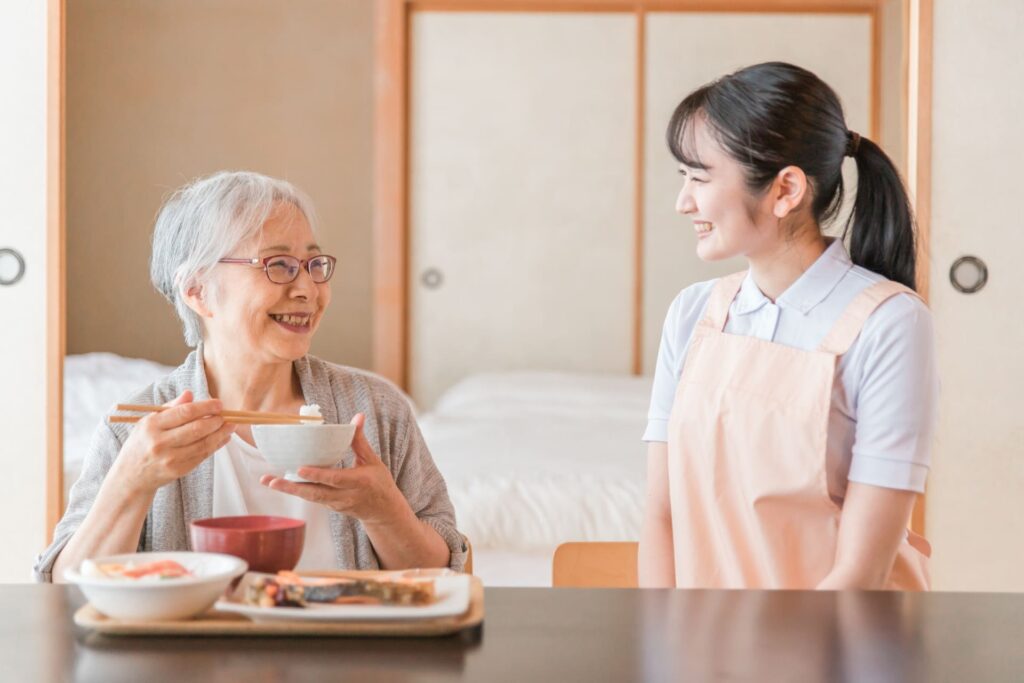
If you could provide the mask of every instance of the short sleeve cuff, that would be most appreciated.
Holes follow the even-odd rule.
[[[455,571],[463,572],[468,554],[468,543],[464,536],[448,523],[431,517],[424,517],[419,520],[433,529],[439,534],[449,547],[450,553],[449,567]]]
[[[913,491],[924,494],[927,475],[930,470],[927,466],[911,462],[855,454],[848,477],[848,481],[888,488]]]
[[[650,419],[641,441],[650,442],[667,442],[668,430],[668,420]]]

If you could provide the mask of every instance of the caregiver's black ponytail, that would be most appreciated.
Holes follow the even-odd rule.
[[[773,62],[750,66],[704,86],[687,96],[676,108],[667,130],[669,148],[678,161],[694,168],[703,168],[693,146],[693,122],[701,115],[724,150],[745,167],[748,187],[755,193],[766,191],[781,169],[791,165],[803,169],[813,189],[812,214],[820,226],[835,216],[842,204],[844,190],[841,169],[844,156],[853,156],[858,169],[858,185],[853,211],[846,227],[851,239],[851,257],[854,263],[914,289],[915,285],[915,248],[914,223],[907,194],[892,162],[876,144],[847,129],[840,103],[834,91],[814,74],[791,64]]]
[[[853,133],[851,137],[851,151],[857,166],[857,185],[856,198],[847,229],[850,233],[850,254],[854,263],[914,289],[916,254],[914,224],[909,199],[897,170],[887,155],[873,142]]]

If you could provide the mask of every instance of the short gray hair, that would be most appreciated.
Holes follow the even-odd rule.
[[[250,172],[222,172],[196,179],[175,191],[165,202],[159,211],[155,223],[150,271],[153,285],[174,307],[183,324],[186,343],[191,347],[197,346],[203,337],[199,316],[185,303],[184,292],[193,285],[206,283],[209,273],[221,258],[229,257],[243,243],[259,234],[278,203],[289,202],[304,214],[315,234],[317,226],[311,200],[289,182]]]

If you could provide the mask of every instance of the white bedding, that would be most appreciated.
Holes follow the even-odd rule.
[[[472,540],[476,572],[489,585],[550,585],[551,557],[558,544],[569,541],[636,540],[639,536],[643,499],[646,446],[640,440],[645,424],[651,386],[651,378],[542,372],[484,373],[465,379],[442,395],[434,410],[419,417],[419,423],[432,454],[447,483],[461,530]],[[64,426],[65,488],[75,482],[94,430],[115,403],[171,371],[171,367],[146,360],[126,358],[105,352],[68,356],[65,362]]]
[[[444,393],[434,410],[420,417],[420,426],[432,454],[446,480],[461,529],[473,543],[477,570],[488,584],[537,585],[541,578],[549,584],[551,555],[558,544],[569,541],[638,540],[642,513],[646,446],[640,439],[645,425],[651,386],[650,378],[553,373],[493,373],[470,377]],[[532,567],[520,567],[517,574],[509,575],[509,554],[537,558]]]
[[[66,356],[64,366],[64,472],[65,502],[70,488],[77,479],[93,433],[100,422],[116,404],[174,369],[149,360],[127,358],[109,353],[89,353]]]

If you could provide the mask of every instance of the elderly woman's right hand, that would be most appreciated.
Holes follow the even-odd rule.
[[[166,404],[170,409],[148,415],[138,422],[123,445],[111,473],[118,477],[122,485],[132,492],[146,494],[153,493],[162,486],[188,474],[204,460],[228,442],[235,426],[225,422],[221,414],[221,401],[214,399],[194,402],[191,391],[184,391],[181,396]]]

